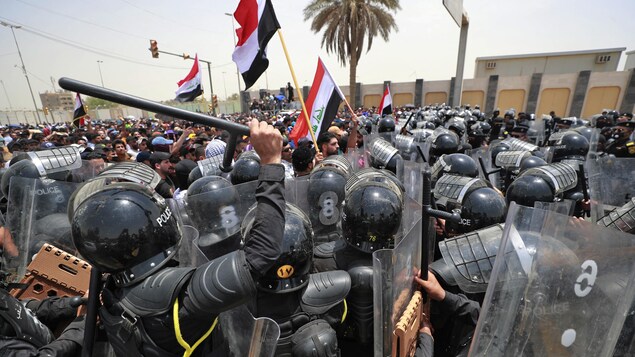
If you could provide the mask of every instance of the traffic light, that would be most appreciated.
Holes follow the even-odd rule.
[[[214,109],[212,104],[209,104],[208,106],[210,114],[212,111],[213,113],[213,109]]]
[[[159,56],[159,52],[157,42],[156,40],[150,40],[150,49],[153,58],[158,58]]]
[[[49,109],[48,107],[44,107],[43,109],[44,115],[48,115],[49,113]]]
[[[217,108],[218,106],[218,100],[217,95],[213,95],[212,102],[212,106],[213,108]]]

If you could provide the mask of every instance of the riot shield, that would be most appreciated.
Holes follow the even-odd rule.
[[[628,158],[615,158],[607,156],[603,156],[596,159],[587,161],[588,186],[591,205],[591,218],[593,222],[597,222],[610,211],[627,203],[631,198],[635,197],[635,185],[633,185],[633,179],[635,176],[635,160]]]
[[[220,170],[220,166],[222,163],[223,155],[218,155],[206,159],[197,161],[198,166],[203,176],[216,175],[221,175],[222,171]]]
[[[138,183],[154,189],[161,179],[161,177],[151,168],[143,163],[131,162],[124,162],[120,163],[117,163],[111,166],[107,167],[99,174],[99,178],[101,178],[119,181],[126,181]]]
[[[531,152],[540,149],[535,145],[531,143],[527,142],[521,140],[516,138],[511,137],[503,140],[503,142],[509,146],[510,147],[510,151],[527,151]]]
[[[30,160],[35,166],[39,172],[40,176],[44,176],[60,172],[78,169],[82,164],[80,153],[78,148],[71,146],[67,146],[65,147],[54,148],[46,150],[27,152]]]
[[[353,173],[361,169],[368,167],[368,161],[366,157],[364,148],[349,148],[344,156],[349,162],[351,165],[351,169]],[[365,143],[367,136],[365,136]]]
[[[421,260],[421,255],[428,252],[422,252],[421,243],[421,205],[409,198],[405,198],[405,210],[402,220],[402,229],[401,239],[397,239],[394,249],[384,249],[373,252],[373,289],[374,329],[374,346],[375,356],[387,356],[392,354],[392,335],[402,314],[413,296],[415,288],[413,278],[420,268]],[[432,223],[429,227],[435,227]]]
[[[398,166],[397,176],[402,183],[405,190],[405,194],[412,199],[420,204],[422,203],[422,196],[421,183],[423,179],[422,175],[424,164],[417,162],[407,160],[409,161],[403,161],[403,165]]]
[[[12,282],[19,281],[24,275],[27,267],[33,257],[46,242],[71,254],[75,254],[75,250],[71,236],[71,228],[67,213],[69,199],[80,184],[46,179],[36,179],[17,177],[11,178],[9,193],[6,223],[13,241],[17,248],[17,252],[3,251],[4,270],[9,273],[8,279]]]
[[[257,181],[251,181],[243,184],[222,188],[199,194],[187,196],[185,208],[189,221],[199,232],[199,238],[194,241],[196,245],[209,260],[236,250],[241,247],[240,225],[248,210],[255,202],[255,193],[258,183]]]
[[[245,305],[241,305],[233,309],[224,312],[219,315],[219,325],[229,345],[230,356],[240,357],[244,356],[265,357],[274,355],[276,349],[277,341],[280,335],[280,329],[277,323],[273,319],[262,317],[258,318],[254,318]]]
[[[97,176],[108,167],[103,159],[94,159],[92,160],[82,160],[81,167],[75,169],[70,172],[70,181],[79,183],[87,181]]]
[[[635,234],[635,196],[629,202],[622,206],[610,212],[605,216],[598,221],[598,225],[613,228],[619,230],[623,232]]]
[[[462,235],[441,241],[438,245],[445,262],[450,269],[453,276],[462,291],[469,293],[481,293],[486,291],[490,278],[495,259],[498,252],[503,231],[504,225],[498,224]]]
[[[470,356],[612,356],[628,310],[635,296],[635,273],[633,266],[635,255],[635,240],[629,235],[552,212],[512,204],[509,213],[470,350]]]

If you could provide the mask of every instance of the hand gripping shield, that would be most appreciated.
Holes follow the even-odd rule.
[[[470,350],[470,356],[610,356],[623,353],[616,344],[635,294],[635,272],[633,268],[635,241],[626,234],[598,226],[556,213],[512,204],[510,208],[502,238]],[[633,340],[631,336],[625,336],[624,340]]]

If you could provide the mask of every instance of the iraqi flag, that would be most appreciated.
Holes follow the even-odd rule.
[[[234,14],[234,17],[241,27],[236,30],[238,40],[232,58],[241,73],[245,83],[245,91],[252,86],[265,71],[268,68],[269,62],[266,56],[266,47],[270,39],[280,27],[270,0],[241,0]]]
[[[77,127],[83,127],[85,123],[84,124],[84,119],[87,115],[83,102],[79,94],[80,93],[76,93],[76,97],[75,102],[73,118],[73,124]]]
[[[318,135],[322,132],[328,130],[336,115],[341,102],[345,97],[340,89],[335,83],[322,61],[319,58],[317,68],[315,75],[306,103],[307,111],[311,118],[311,125],[317,140]],[[297,120],[295,125],[289,136],[297,145],[298,141],[303,138],[307,138],[311,140],[309,129],[304,113],[301,113]]]
[[[391,94],[389,88],[389,86],[387,85],[383,94],[383,96],[378,109],[379,113],[381,116],[385,115],[392,114],[393,110],[392,109],[392,99]]]
[[[184,79],[180,80],[177,84],[179,87],[176,92],[176,96],[175,100],[179,102],[186,102],[193,101],[197,97],[203,94],[201,82],[201,71],[200,66],[197,55],[196,55],[194,60],[194,64],[189,73]]]

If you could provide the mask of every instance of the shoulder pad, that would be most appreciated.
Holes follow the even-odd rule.
[[[635,142],[634,141],[630,141],[626,143],[626,146],[631,146],[635,145]]]
[[[349,275],[346,271],[338,270],[333,271],[311,274],[309,282],[302,295],[301,300],[301,306],[304,311],[310,314],[322,314],[327,312],[327,311],[343,301],[349,293],[351,286],[351,280]]]
[[[195,268],[167,268],[161,270],[145,279],[140,283],[131,287],[124,289],[123,296],[121,304],[130,311],[140,316],[148,316],[167,311],[172,308],[172,304],[184,284],[188,281],[192,274]]]

